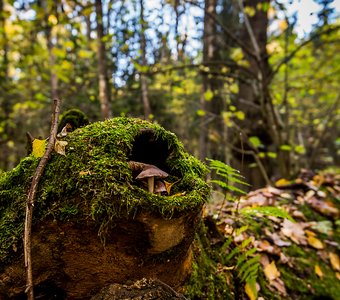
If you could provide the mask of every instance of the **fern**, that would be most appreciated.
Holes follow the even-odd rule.
[[[235,186],[236,183],[241,185],[244,186],[250,186],[249,184],[244,181],[244,176],[241,175],[239,171],[231,167],[220,161],[211,159],[208,159],[210,169],[215,171],[217,175],[218,175],[224,180],[211,180],[211,182],[216,184],[226,191],[235,192],[241,194],[245,194],[247,193],[240,188],[236,187]]]
[[[288,212],[278,207],[267,206],[264,206],[260,207],[247,207],[240,210],[240,213],[247,216],[252,216],[258,214],[266,215],[267,216],[271,216],[289,219],[291,222],[295,222],[295,220],[290,216]]]

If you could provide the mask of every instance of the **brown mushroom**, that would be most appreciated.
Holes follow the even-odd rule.
[[[147,167],[143,169],[143,171],[135,178],[138,180],[142,180],[147,179],[148,185],[148,191],[151,193],[155,192],[154,191],[154,179],[157,178],[165,178],[169,175],[168,174],[157,167],[153,165],[148,165]]]
[[[166,188],[165,183],[161,182],[163,181],[157,180],[156,180],[154,188],[154,192],[159,195],[161,195],[161,193],[166,192],[167,192]]]

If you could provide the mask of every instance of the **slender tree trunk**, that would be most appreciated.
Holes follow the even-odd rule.
[[[217,24],[211,15],[216,16],[216,12],[217,0],[205,0],[205,7],[204,28],[203,45],[203,60],[202,64],[210,70],[202,72],[202,85],[201,110],[205,112],[205,115],[201,118],[200,131],[200,152],[200,159],[203,160],[208,156],[214,159],[224,160],[223,137],[224,125],[221,117],[221,113],[224,109],[223,99],[220,95],[222,84],[221,80],[215,75],[211,66],[209,68],[210,63],[220,59],[218,43]]]
[[[8,54],[9,48],[8,43],[8,39],[5,26],[6,21],[4,13],[4,1],[0,0],[0,28],[2,28],[1,44],[1,48],[3,52],[2,58],[2,62],[0,65],[0,87],[2,92],[3,90],[3,95],[0,94],[0,102],[4,115],[4,120],[8,120],[11,109],[9,101],[5,96],[5,91],[9,90],[8,89],[9,79],[9,63]],[[3,139],[0,138],[0,154],[0,168],[6,170],[11,168],[11,163],[9,160],[10,150],[7,145],[8,139],[10,136],[10,127],[5,123],[4,130]]]
[[[3,52],[2,57],[2,61],[3,61],[0,67],[0,74],[6,83],[7,82],[9,77],[8,68],[9,63],[8,56],[8,41],[7,34],[5,29],[5,25],[4,6],[4,1],[0,0],[0,25],[3,30],[2,31],[2,48]]]
[[[140,3],[140,17],[141,31],[140,35],[141,57],[141,65],[142,67],[147,66],[146,53],[146,42],[145,31],[146,29],[144,17],[144,5],[143,0],[140,0],[139,5]],[[142,71],[140,74],[142,100],[144,112],[144,115],[145,119],[149,119],[150,116],[152,112],[151,109],[149,98],[148,84],[146,75]]]
[[[41,0],[41,5],[44,10],[45,16],[44,14],[45,32],[47,43],[48,52],[50,68],[50,76],[51,98],[55,99],[59,97],[58,86],[58,79],[57,75],[54,70],[54,68],[56,64],[56,58],[54,54],[53,53],[53,49],[55,46],[53,40],[58,38],[52,36],[52,28],[49,24],[48,20],[50,13],[47,0]],[[56,4],[57,3],[53,3],[53,9]]]
[[[97,30],[97,47],[98,47],[97,51],[98,61],[98,71],[99,93],[99,101],[100,99],[102,118],[104,119],[111,118],[111,97],[109,80],[107,68],[106,54],[105,43],[103,40],[104,34],[103,22],[102,1],[100,0],[96,0],[95,3],[96,14]]]

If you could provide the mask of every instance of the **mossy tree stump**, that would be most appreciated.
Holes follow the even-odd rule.
[[[32,257],[36,296],[52,292],[62,299],[86,299],[97,293],[104,286],[115,283],[122,284],[144,278],[158,279],[175,288],[181,285],[190,271],[191,261],[190,246],[194,237],[195,230],[200,219],[201,209],[209,194],[209,188],[203,179],[206,169],[199,161],[186,152],[176,136],[158,125],[137,119],[118,118],[96,123],[76,130],[64,138],[68,143],[65,156],[54,153],[47,166],[39,187],[34,212],[33,239]],[[22,251],[22,240],[26,193],[38,160],[31,156],[26,158],[12,171],[0,175],[0,299],[13,298],[19,299],[25,289],[25,274]],[[136,179],[136,175],[129,166],[129,161],[135,161],[156,166],[169,174],[166,182],[173,183],[169,194],[152,194]]]

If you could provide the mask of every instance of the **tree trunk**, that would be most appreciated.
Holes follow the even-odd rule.
[[[244,7],[251,7],[255,10],[255,14],[251,16],[244,14],[244,23],[241,32],[241,38],[248,50],[250,49],[253,55],[243,49],[244,58],[249,62],[249,69],[255,74],[255,78],[251,78],[246,74],[243,75],[248,80],[239,82],[239,91],[238,96],[239,102],[237,105],[245,114],[245,121],[238,122],[240,127],[244,130],[243,141],[238,138],[237,147],[246,150],[252,149],[247,138],[254,136],[259,138],[264,147],[261,151],[269,151],[273,143],[273,138],[275,135],[273,132],[273,123],[276,117],[271,109],[271,101],[269,92],[268,81],[270,69],[266,47],[267,43],[267,33],[268,21],[267,12],[258,8],[258,4],[263,3],[269,4],[270,0],[248,0],[244,2]],[[249,166],[257,162],[252,155],[237,155],[235,152],[236,160],[234,165],[244,173],[249,181],[255,186],[261,186],[266,183],[264,176],[262,176],[259,167],[251,167]],[[262,160],[263,167],[269,175],[271,169],[268,161]],[[243,9],[242,1],[238,0],[241,10]],[[249,103],[240,107],[241,103]]]
[[[2,60],[3,61],[0,67],[0,72],[1,78],[3,78],[5,82],[8,81],[9,76],[8,71],[8,66],[9,62],[8,57],[8,40],[5,28],[5,24],[4,7],[4,1],[0,0],[0,25],[3,30],[2,31],[2,46],[1,48],[3,49]]]
[[[104,35],[103,21],[102,2],[101,0],[96,0],[95,3],[96,14],[97,30],[97,44],[98,50],[97,54],[98,58],[98,71],[99,93],[99,98],[101,106],[101,110],[102,118],[106,119],[111,117],[111,97],[109,79],[107,69],[105,42],[103,41]]]
[[[8,39],[5,26],[6,21],[4,11],[4,1],[0,0],[0,28],[2,28],[1,43],[1,48],[3,51],[0,67],[0,86],[2,93],[0,96],[0,102],[1,106],[4,116],[5,123],[3,135],[3,138],[0,137],[0,154],[1,152],[0,161],[0,168],[5,169],[11,169],[11,164],[8,158],[10,154],[10,150],[7,144],[8,140],[11,135],[10,131],[10,127],[8,126],[6,121],[9,119],[9,115],[11,111],[11,106],[8,99],[4,96],[6,91],[8,90],[9,78],[9,72],[8,68],[9,64],[8,54],[9,48],[8,43]]]
[[[141,64],[142,68],[146,66],[147,66],[146,53],[146,42],[145,31],[146,29],[144,17],[144,5],[143,0],[140,0],[140,17],[141,31],[140,35],[141,57]],[[151,111],[150,103],[149,98],[148,87],[147,78],[143,70],[140,74],[142,100],[144,112],[144,116],[147,121],[149,119],[152,112]]]
[[[208,67],[210,62],[218,61],[220,57],[218,44],[217,25],[215,21],[211,16],[216,16],[216,10],[217,0],[205,0],[205,7],[204,28],[203,45],[203,61],[202,63],[206,70],[203,71],[202,78],[202,85],[201,108],[205,113],[201,120],[200,129],[200,159],[204,160],[208,155],[210,158],[224,160],[223,138],[224,125],[221,117],[221,113],[224,109],[223,99],[220,95],[220,91],[223,85],[222,81],[213,73],[215,73],[212,67]]]
[[[53,55],[54,42],[53,44],[52,28],[48,20],[50,13],[48,6],[48,2],[45,0],[43,0],[40,2],[45,14],[44,17],[45,28],[45,32],[47,43],[48,52],[50,68],[50,80],[51,94],[51,98],[54,99],[59,98],[58,87],[58,79],[57,75],[54,70],[54,68],[56,64],[56,58],[54,54]],[[56,5],[54,2],[53,6]]]

